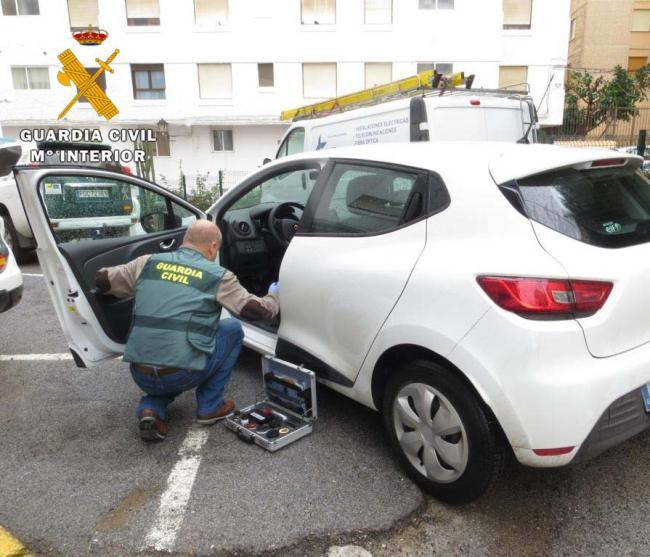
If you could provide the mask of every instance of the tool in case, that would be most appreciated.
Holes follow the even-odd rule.
[[[262,360],[262,371],[264,391],[264,399],[235,412],[225,420],[226,427],[232,430],[244,441],[256,444],[271,452],[278,450],[311,433],[317,416],[316,377],[314,372],[270,356],[264,356]]]

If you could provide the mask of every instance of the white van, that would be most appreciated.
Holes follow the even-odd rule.
[[[326,149],[344,146],[399,142],[411,142],[445,140],[465,140],[537,143],[537,116],[532,98],[525,93],[505,90],[480,90],[456,89],[442,94],[436,91],[346,111],[332,115],[294,121],[285,135],[276,154],[276,158],[307,151]]]

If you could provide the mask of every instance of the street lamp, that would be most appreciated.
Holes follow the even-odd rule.
[[[157,152],[158,156],[170,156],[169,126],[165,120],[161,118],[157,124]]]

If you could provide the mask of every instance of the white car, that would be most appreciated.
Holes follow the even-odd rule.
[[[17,305],[21,301],[23,290],[23,282],[22,275],[11,250],[4,239],[6,234],[4,221],[0,216],[0,313],[7,311]]]
[[[466,502],[478,497],[496,476],[505,453],[510,450],[523,465],[552,468],[589,458],[647,428],[650,422],[650,184],[637,170],[642,159],[628,154],[540,145],[453,142],[353,147],[287,157],[262,167],[221,198],[209,211],[224,232],[220,263],[235,272],[247,288],[260,294],[279,277],[282,319],[271,324],[244,323],[246,346],[314,369],[322,383],[383,414],[390,442],[410,475],[425,489],[446,502]],[[141,254],[176,249],[183,236],[182,222],[205,215],[172,194],[137,178],[97,169],[23,167],[16,170],[16,180],[39,247],[39,258],[74,359],[82,367],[122,354],[131,319],[131,302],[99,296],[92,281],[97,268],[126,262]],[[42,206],[42,188],[53,175],[121,180],[166,201],[146,234],[57,244]]]

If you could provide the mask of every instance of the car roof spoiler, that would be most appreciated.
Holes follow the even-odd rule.
[[[22,146],[14,144],[4,147],[0,144],[0,177],[8,175],[19,160],[22,154]]]

